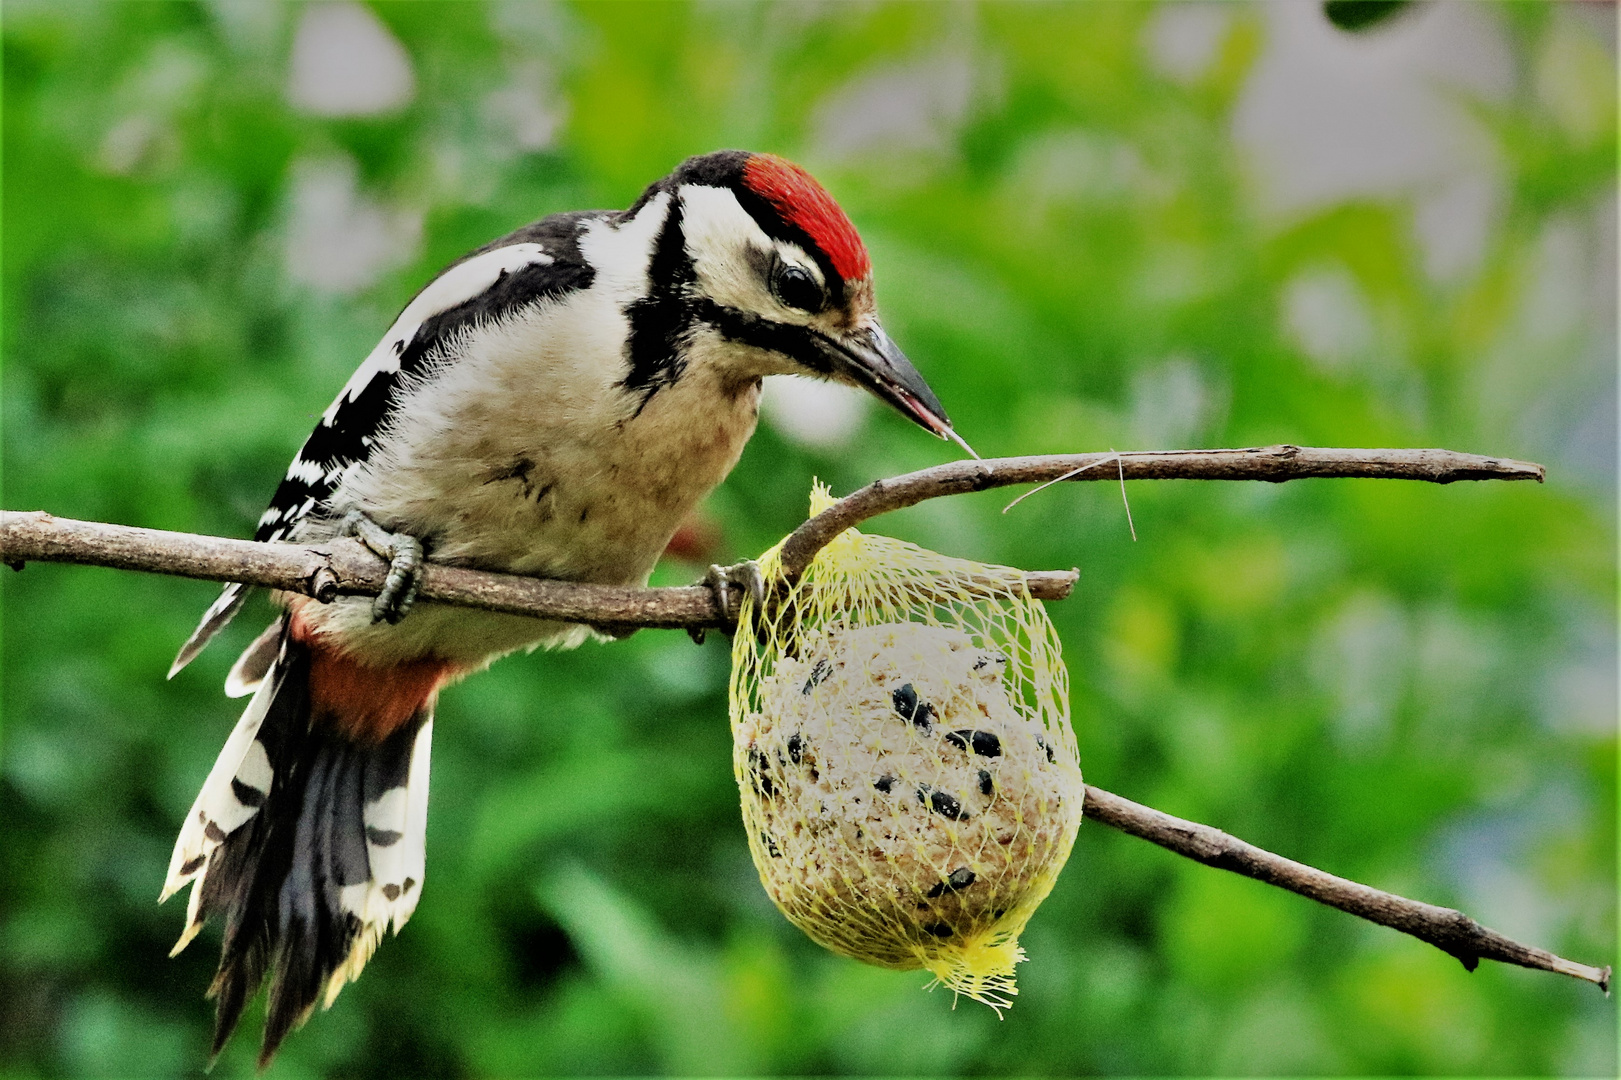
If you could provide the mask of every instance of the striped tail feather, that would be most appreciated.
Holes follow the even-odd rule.
[[[256,815],[274,786],[276,771],[272,765],[271,748],[280,749],[287,732],[296,726],[300,712],[307,724],[307,659],[292,655],[282,619],[275,677],[262,680],[248,707],[225,744],[193,804],[177,840],[159,902],[163,902],[189,882],[206,873],[210,857],[222,842]],[[170,955],[178,954],[202,926],[196,912],[202,890],[193,890],[186,931]],[[277,715],[261,738],[261,730],[272,709]]]
[[[228,673],[225,688],[226,697],[237,698],[247,696],[257,690],[275,664],[280,652],[281,625],[279,621],[270,626],[245,649]]]
[[[182,646],[167,675],[170,680],[189,664],[235,616],[245,604],[250,591],[248,587],[240,583],[228,583],[204,614],[197,628]]]
[[[191,883],[186,927],[174,951],[182,950],[213,915],[225,917],[220,965],[208,994],[217,1000],[213,1055],[218,1055],[259,986],[269,978],[267,1017],[259,1064],[267,1064],[285,1036],[305,1021],[318,1001],[329,1008],[344,985],[358,976],[388,927],[398,931],[415,909],[423,881],[432,719],[431,699],[403,724],[376,743],[358,743],[311,710],[309,648],[289,635],[283,618],[275,663],[259,686],[204,784],[176,844],[162,898]]]

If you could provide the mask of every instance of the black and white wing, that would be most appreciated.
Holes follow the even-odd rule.
[[[584,219],[601,216],[600,212],[558,214],[520,229],[455,263],[426,286],[408,304],[330,406],[288,469],[259,522],[253,540],[268,543],[288,538],[302,521],[328,510],[327,502],[349,471],[367,461],[399,397],[400,385],[447,355],[444,347],[460,332],[546,298],[589,286],[595,272],[581,258],[576,237]],[[239,611],[250,590],[240,582],[227,584],[180,651],[169,672],[170,678],[182,670]],[[226,690],[232,697],[251,693],[274,657],[274,649],[262,649],[256,641],[233,668]]]

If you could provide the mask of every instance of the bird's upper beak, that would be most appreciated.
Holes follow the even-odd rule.
[[[819,336],[818,343],[837,375],[868,389],[924,428],[943,438],[949,437],[952,425],[935,394],[905,355],[881,327],[873,323],[841,335]]]

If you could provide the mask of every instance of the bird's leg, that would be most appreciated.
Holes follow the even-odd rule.
[[[419,539],[404,533],[392,533],[379,526],[361,511],[352,509],[343,521],[343,535],[357,536],[368,549],[389,562],[389,571],[382,590],[374,600],[372,611],[373,622],[386,621],[395,625],[406,615],[414,603],[422,576],[423,547]]]

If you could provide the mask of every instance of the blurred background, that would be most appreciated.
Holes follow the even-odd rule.
[[[686,155],[729,146],[782,152],[813,169],[868,239],[885,321],[982,454],[1238,445],[1441,446],[1545,462],[1548,484],[1131,484],[1137,543],[1112,485],[1055,487],[1002,516],[1008,492],[933,502],[873,525],[953,555],[1082,573],[1074,598],[1049,606],[1066,645],[1082,764],[1090,782],[1373,885],[1462,909],[1509,935],[1597,965],[1616,961],[1616,8],[1602,3],[1421,3],[1354,30],[1333,25],[1319,4],[1018,4],[74,3],[10,0],[4,26],[4,506],[143,526],[245,537],[313,422],[415,288],[463,251],[554,210],[624,206]],[[1057,889],[1029,926],[1018,1000],[1007,1016],[819,951],[774,912],[751,870],[730,773],[725,640],[646,630],[625,642],[507,660],[443,695],[435,744],[427,894],[410,925],[339,1000],[285,1045],[271,1076],[726,1073],[1404,1073],[1616,1075],[1616,1006],[1588,984],[1488,963],[1473,974],[1427,945],[1087,824]],[[162,676],[214,585],[39,563],[4,575],[4,724],[0,763],[0,1073],[12,1076],[197,1075],[206,1053],[218,927],[173,961],[184,901],[155,905],[175,830],[240,708],[219,693],[228,664],[269,617],[262,599],[173,683]],[[952,458],[955,451],[851,393],[777,379],[758,436],[655,582],[687,583],[705,562],[756,555],[802,519],[813,476],[838,491]],[[252,1009],[214,1076],[249,1075],[260,1016]]]

